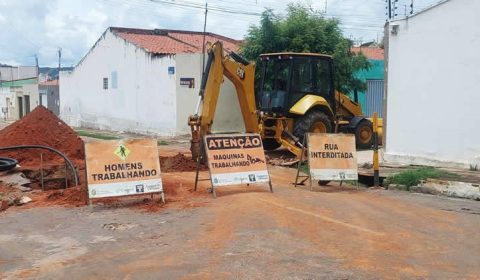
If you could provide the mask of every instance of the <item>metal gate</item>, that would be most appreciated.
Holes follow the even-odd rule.
[[[384,84],[384,80],[367,80],[367,90],[365,94],[365,103],[366,105],[364,109],[365,116],[369,117],[373,116],[373,112],[377,112],[379,117],[383,117],[383,106]]]

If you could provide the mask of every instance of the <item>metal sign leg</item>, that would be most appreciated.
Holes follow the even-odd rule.
[[[200,156],[201,155],[197,156],[196,168],[196,172],[195,181],[194,191],[197,191],[198,179],[199,175],[200,161]]]
[[[65,180],[65,189],[69,188],[68,187],[68,179],[67,164],[65,160],[64,159],[64,164]]]
[[[301,155],[300,159],[297,165],[297,171],[294,186],[296,188],[298,184],[298,179],[300,174],[300,170],[303,160],[305,152],[305,145],[306,137],[304,137],[303,141],[302,145],[303,144]],[[303,180],[302,183],[304,182]]]
[[[212,194],[214,198],[217,198],[215,187],[212,185],[211,190],[212,188]]]
[[[40,167],[41,183],[42,192],[43,191],[45,191],[44,183],[44,179],[43,164],[43,153],[40,153],[40,162],[41,160]]]

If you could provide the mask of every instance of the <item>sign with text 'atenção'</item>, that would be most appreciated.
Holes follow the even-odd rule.
[[[215,186],[222,186],[240,184],[265,183],[270,181],[265,156],[261,139],[258,134],[241,134],[229,135],[223,134],[221,135],[209,135],[205,136],[205,144],[212,185]]]
[[[86,160],[87,178],[89,198],[96,198],[154,193],[163,192],[160,170],[157,142],[152,139],[129,139],[127,140],[103,141],[93,141],[85,143]]]

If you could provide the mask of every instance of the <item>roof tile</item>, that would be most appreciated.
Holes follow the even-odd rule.
[[[152,30],[110,27],[111,31],[118,36],[131,43],[139,47],[144,49],[148,52],[156,54],[196,53],[202,53],[203,36],[203,32],[184,31],[176,30],[158,29]],[[205,40],[206,43],[213,43],[220,40],[223,44],[224,48],[230,51],[238,51],[241,41],[236,40],[212,33],[206,33]]]
[[[352,52],[357,53],[362,53],[367,59],[376,60],[384,60],[384,49],[375,47],[352,47]]]

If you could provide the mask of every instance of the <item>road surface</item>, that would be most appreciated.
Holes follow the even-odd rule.
[[[311,191],[305,189],[294,189],[291,183],[296,171],[272,166],[271,171],[275,192],[270,194],[264,186],[226,187],[217,191],[218,199],[213,199],[206,193],[207,183],[202,183],[199,192],[206,195],[192,197],[192,207],[180,206],[174,203],[158,212],[148,213],[126,207],[107,207],[103,206],[72,208],[55,207],[28,209],[11,208],[0,214],[0,279],[36,278],[40,279],[270,279],[480,279],[480,202],[401,192],[333,187]],[[193,180],[194,172],[163,174],[172,181],[189,185]]]

